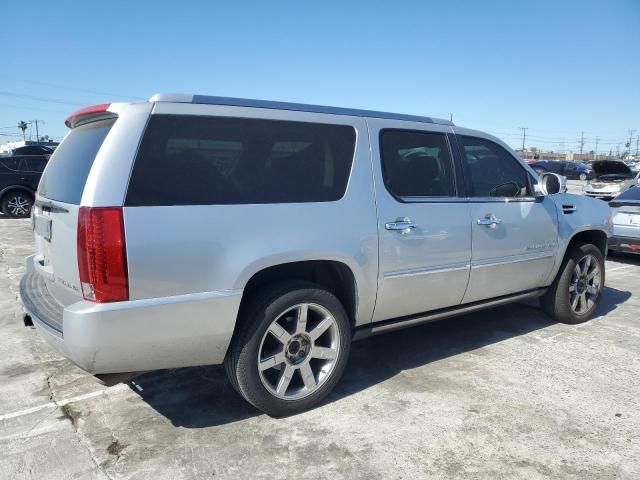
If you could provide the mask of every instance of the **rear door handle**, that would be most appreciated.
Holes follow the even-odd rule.
[[[390,222],[385,224],[385,229],[392,231],[398,231],[402,234],[406,234],[417,227],[416,223],[410,219],[406,217],[398,217],[395,222]]]
[[[486,226],[490,228],[495,228],[498,224],[502,223],[502,220],[496,217],[492,214],[486,214],[485,217],[477,220],[477,224],[479,225]]]

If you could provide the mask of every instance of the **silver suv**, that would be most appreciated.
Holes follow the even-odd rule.
[[[587,320],[596,308],[605,281],[604,260],[612,224],[606,203],[564,193],[557,175],[548,173],[539,176],[497,138],[432,118],[318,106],[188,95],[160,94],[143,103],[97,105],[75,113],[65,121],[70,131],[49,161],[40,182],[32,216],[37,254],[29,258],[20,291],[27,315],[48,342],[83,369],[98,374],[224,363],[234,389],[254,406],[272,415],[286,415],[312,407],[333,389],[346,368],[351,341],[362,337],[537,296],[546,312],[559,322],[576,323]]]

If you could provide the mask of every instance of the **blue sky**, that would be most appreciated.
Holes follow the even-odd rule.
[[[357,2],[214,2],[210,1],[154,2],[146,1],[72,2],[32,0],[28,2],[3,2],[0,12],[0,143],[9,139],[18,120],[44,119],[40,132],[57,137],[65,135],[64,117],[76,108],[95,103],[149,98],[155,92],[182,92],[302,102],[447,117],[452,113],[455,123],[492,132],[516,147],[520,142],[520,127],[528,127],[529,145],[576,149],[581,131],[585,131],[585,149],[592,149],[595,136],[601,137],[599,151],[614,149],[634,128],[640,134],[640,0],[433,1]]]

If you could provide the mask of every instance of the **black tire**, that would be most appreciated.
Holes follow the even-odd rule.
[[[319,403],[325,396],[331,392],[341,378],[347,363],[351,344],[351,326],[347,315],[340,301],[330,292],[315,284],[306,282],[284,282],[265,289],[243,305],[238,319],[239,323],[226,356],[224,364],[226,372],[233,387],[239,394],[255,407],[269,415],[278,417],[291,415],[308,409]],[[286,310],[302,303],[311,303],[319,305],[331,313],[336,322],[340,346],[334,363],[330,372],[314,391],[306,397],[294,400],[288,400],[277,397],[266,388],[261,379],[258,367],[258,359],[263,338],[274,321]]]
[[[576,243],[566,255],[555,279],[544,296],[540,299],[543,310],[553,319],[561,323],[574,324],[582,323],[588,320],[596,309],[604,287],[605,279],[605,264],[603,254],[595,245],[586,243]],[[600,280],[598,293],[593,300],[593,304],[583,312],[578,313],[572,308],[570,298],[570,289],[576,266],[584,257],[589,255],[596,262],[599,269]]]
[[[0,202],[0,208],[3,214],[12,218],[28,218],[30,215],[34,200],[33,196],[28,192],[21,190],[12,190],[6,193],[5,193]]]

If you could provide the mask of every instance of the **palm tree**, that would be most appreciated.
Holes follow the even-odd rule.
[[[26,139],[25,132],[28,127],[28,125],[26,122],[22,121],[21,120],[18,124],[18,128],[22,130],[23,138],[24,141],[26,141]]]

